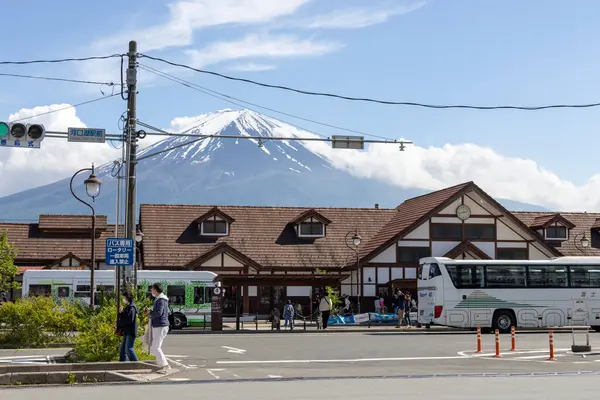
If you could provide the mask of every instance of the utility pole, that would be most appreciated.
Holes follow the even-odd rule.
[[[125,225],[126,229],[125,236],[130,239],[135,243],[136,233],[136,218],[137,214],[136,205],[136,170],[137,160],[136,105],[137,83],[137,41],[129,41],[127,77],[126,81],[128,89],[127,124],[126,145],[127,171],[127,181],[126,212]],[[123,278],[124,287],[129,287],[132,283],[133,267],[125,267]],[[137,250],[134,245],[134,250],[133,259],[136,260],[136,254]]]

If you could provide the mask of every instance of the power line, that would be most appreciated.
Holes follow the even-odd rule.
[[[274,109],[250,102],[198,85],[194,83],[145,65],[140,64],[140,68],[149,72],[187,87],[191,89],[199,91],[205,94],[219,99],[226,102],[239,106],[239,107],[252,109],[248,105],[266,110],[308,122],[348,132],[355,133],[360,135],[374,137],[382,139],[393,140],[386,137],[375,135],[352,129],[342,127],[314,120]],[[287,123],[303,130],[308,130],[308,129],[289,123]],[[236,102],[244,103],[245,105],[240,104]]]
[[[33,60],[21,61],[0,61],[0,65],[19,65],[38,64],[74,62],[88,61],[95,60],[103,60],[113,58],[121,57],[121,54],[111,54],[113,55],[100,56],[96,56],[77,58],[48,59]]]
[[[461,105],[439,105],[411,102],[381,100],[369,98],[358,97],[354,97],[324,92],[317,92],[298,89],[288,86],[269,84],[253,80],[231,76],[216,72],[195,68],[188,65],[177,63],[161,58],[140,54],[139,56],[164,63],[169,65],[183,68],[197,72],[214,76],[229,80],[242,82],[267,88],[276,89],[292,92],[305,95],[334,98],[343,100],[374,103],[385,105],[390,105],[409,106],[436,109],[463,109],[486,110],[496,110],[505,109],[529,111],[535,111],[549,109],[572,108],[590,108],[600,106],[600,103],[576,104],[559,104],[536,106],[517,106],[511,105],[489,106]]]
[[[171,151],[178,148],[184,147],[191,144],[205,140],[208,137],[202,137],[197,139],[196,139],[185,142],[174,146],[167,149],[155,152],[147,155],[145,154],[142,156],[137,158],[137,162],[145,159],[150,158],[163,153]]]
[[[11,121],[9,122],[18,122],[38,117],[51,114],[73,108],[93,103],[119,95],[119,93],[114,93],[112,94],[93,99],[79,103],[71,105],[57,109],[42,113],[26,117]]]
[[[113,86],[117,86],[120,85],[113,82],[106,82],[86,80],[80,80],[64,78],[54,77],[37,76],[29,75],[18,74],[6,73],[0,73],[0,76],[11,77],[24,78],[41,80],[56,81],[64,82],[86,84],[97,85],[104,86],[102,85]]]

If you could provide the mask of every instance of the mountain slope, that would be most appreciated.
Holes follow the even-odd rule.
[[[139,152],[139,161],[137,173],[137,187],[138,203],[250,205],[343,207],[373,207],[376,202],[383,207],[395,207],[407,198],[422,194],[423,190],[402,188],[383,182],[355,177],[342,170],[335,169],[327,159],[309,150],[299,141],[274,141],[273,137],[295,135],[288,125],[248,110],[238,111],[226,110],[207,114],[194,123],[194,133],[217,136],[199,141],[177,148],[172,148],[192,141],[197,138],[186,136],[169,137]],[[36,219],[40,213],[88,213],[88,209],[76,201],[69,192],[69,178],[47,185],[0,198],[0,210],[11,210],[11,214],[0,213],[0,219]],[[114,220],[116,204],[116,179],[111,176],[112,164],[107,164],[97,169],[97,174],[103,181],[102,191],[95,204],[97,214],[109,215],[109,220]],[[520,203],[500,200],[508,209],[538,211],[545,209]],[[77,183],[77,193],[87,200],[82,183],[86,176],[82,176]],[[247,139],[229,139],[221,136],[261,136],[265,140]]]

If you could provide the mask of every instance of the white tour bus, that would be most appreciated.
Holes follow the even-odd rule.
[[[150,287],[154,282],[159,282],[163,285],[165,292],[169,299],[170,321],[172,328],[179,329],[189,326],[205,326],[210,320],[212,291],[216,274],[206,271],[143,271],[138,271],[138,287],[143,288],[150,292]],[[52,297],[56,302],[66,299],[77,299],[89,304],[90,300],[90,270],[29,270],[24,272],[22,288],[23,297],[30,296],[45,296]],[[115,272],[108,270],[96,270],[94,278],[96,289],[95,298],[97,299],[101,292],[115,292]]]
[[[421,258],[418,276],[418,320],[420,324],[428,326],[432,324],[464,328],[492,328],[508,333],[512,326],[523,328],[569,326],[589,326],[600,332],[600,257],[561,257],[549,260],[457,260],[441,257]]]

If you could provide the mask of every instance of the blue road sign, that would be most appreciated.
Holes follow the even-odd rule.
[[[109,266],[126,266],[130,267],[134,265],[134,242],[132,239],[122,238],[108,238],[106,241],[106,250],[105,263]]]
[[[105,143],[105,136],[106,134],[105,129],[89,128],[76,128],[68,127],[68,141],[71,142],[97,143]]]

